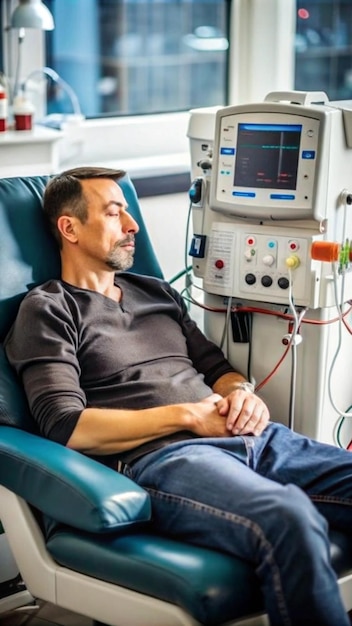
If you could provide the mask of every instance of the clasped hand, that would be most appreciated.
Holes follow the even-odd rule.
[[[265,403],[256,395],[250,392],[240,389],[236,389],[224,395],[220,395],[217,391],[199,402],[186,404],[191,425],[190,430],[201,437],[222,437],[240,435],[252,434],[257,436],[261,434],[267,425],[269,420],[269,411]]]
[[[198,403],[192,403],[187,406],[192,416],[192,426],[191,430],[199,436],[204,437],[222,437],[240,435],[252,434],[257,436],[261,434],[267,425],[269,420],[269,412],[267,407],[263,401],[256,395],[245,390],[237,389],[223,396],[218,393],[214,393]]]
[[[220,415],[226,418],[226,427],[230,434],[235,435],[253,434],[257,436],[261,434],[267,425],[270,418],[269,411],[263,400],[253,393],[240,389],[236,389],[228,394],[227,396],[219,399],[216,403],[217,408]]]

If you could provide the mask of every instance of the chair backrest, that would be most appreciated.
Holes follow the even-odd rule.
[[[21,300],[27,291],[34,286],[42,283],[51,278],[60,277],[60,263],[58,247],[48,229],[41,210],[43,193],[49,176],[40,177],[31,177],[0,179],[0,342],[3,340],[12,323]],[[129,177],[125,176],[119,183],[127,200],[130,212],[139,224],[140,229],[137,236],[136,253],[132,272],[162,277],[162,273],[144,223],[135,189]]]
[[[58,247],[47,226],[42,211],[42,200],[45,187],[51,177],[45,176],[36,177],[19,177],[0,179],[0,343],[2,343],[15,318],[20,302],[29,289],[52,278],[58,278],[60,274],[60,259]],[[0,423],[13,425],[28,430],[35,430],[35,425],[30,416],[23,390],[8,363],[2,347],[0,346]],[[129,211],[136,220],[140,228],[136,238],[136,252],[132,272],[162,278],[163,275],[145,226],[135,189],[129,177],[125,177],[119,181],[129,207]]]

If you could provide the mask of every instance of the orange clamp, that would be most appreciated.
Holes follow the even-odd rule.
[[[326,262],[335,262],[339,260],[340,249],[340,245],[335,242],[319,241],[313,241],[311,248],[311,259]]]

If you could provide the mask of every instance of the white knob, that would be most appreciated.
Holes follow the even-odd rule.
[[[271,266],[273,265],[275,261],[275,257],[271,255],[267,255],[263,257],[263,264],[267,266]]]

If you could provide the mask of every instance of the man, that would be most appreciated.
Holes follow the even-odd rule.
[[[352,517],[352,457],[349,452],[313,441],[269,421],[269,410],[244,378],[232,368],[218,348],[206,339],[190,318],[181,297],[167,282],[124,272],[132,265],[137,224],[129,213],[121,188],[116,183],[125,172],[101,168],[76,168],[54,178],[46,189],[43,208],[60,247],[62,268],[61,280],[53,280],[31,290],[23,300],[15,324],[7,338],[5,351],[23,382],[31,410],[43,435],[118,468],[149,491],[152,499],[154,523],[160,532],[239,556],[253,563],[260,580],[271,625],[347,626],[349,622],[343,606],[329,555],[328,525],[350,532]]]

